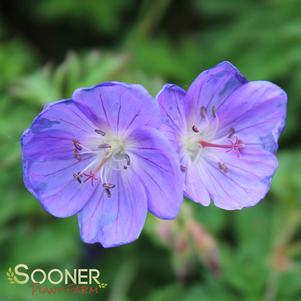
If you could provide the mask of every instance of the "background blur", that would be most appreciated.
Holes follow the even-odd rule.
[[[262,301],[301,301],[301,39],[301,25],[300,0],[152,0],[148,1],[128,0],[32,0],[22,1],[0,0],[0,228],[0,301],[52,300],[165,301]],[[263,79],[275,82],[287,91],[289,97],[287,126],[280,142],[279,160],[280,166],[273,180],[271,191],[266,199],[256,207],[229,213],[213,207],[205,208],[186,201],[177,222],[159,222],[150,216],[139,240],[129,245],[113,249],[104,249],[97,245],[85,245],[80,241],[76,217],[61,220],[48,215],[23,186],[21,169],[19,137],[45,103],[70,96],[74,88],[92,85],[108,80],[116,80],[142,83],[154,96],[165,82],[173,82],[186,88],[201,71],[223,60],[231,60],[250,80]],[[26,263],[32,269],[91,267],[102,270],[102,279],[109,286],[93,297],[63,294],[59,296],[31,296],[30,286],[8,284],[5,271],[19,263]]]

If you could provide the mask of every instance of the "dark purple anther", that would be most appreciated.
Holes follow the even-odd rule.
[[[103,183],[103,187],[107,189],[111,189],[115,187],[115,185],[110,183]]]
[[[79,149],[74,148],[76,149],[73,149],[73,154],[75,158],[79,161],[81,160],[81,156],[78,150]]]
[[[110,189],[106,188],[103,190],[105,191],[108,198],[112,197],[111,196],[111,192]]]
[[[214,106],[212,106],[212,117],[216,118],[216,107]]]
[[[199,130],[195,124],[194,126],[193,124],[192,129],[196,134],[197,132],[198,134]]]
[[[226,164],[221,162],[219,162],[218,165],[219,169],[225,173],[229,172],[228,171],[228,168]]]
[[[130,156],[128,154],[124,154],[124,157],[126,161],[127,166],[130,166]]]
[[[105,136],[105,132],[99,129],[95,129],[94,131],[98,134],[100,135]]]
[[[73,174],[74,179],[76,179],[81,185],[82,182],[81,177],[83,176],[79,173],[81,172],[78,172]]]
[[[187,171],[187,167],[183,165],[180,165],[180,168],[182,172],[186,172]]]
[[[82,151],[82,148],[79,141],[77,139],[73,139],[72,141],[74,145],[75,148],[80,151],[81,149]]]
[[[200,114],[202,118],[205,118],[207,114],[207,110],[205,106],[202,106],[200,110]]]
[[[104,143],[106,144],[101,144],[97,147],[103,149],[111,148],[111,145]]]
[[[235,130],[232,126],[230,129],[229,127],[228,136],[226,137],[230,138],[235,134]]]

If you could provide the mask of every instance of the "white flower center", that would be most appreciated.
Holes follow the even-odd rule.
[[[197,164],[197,161],[202,157],[207,156],[211,156],[217,162],[218,166],[223,172],[227,172],[228,168],[225,163],[219,160],[213,153],[210,149],[220,149],[226,152],[234,152],[238,158],[245,145],[237,136],[234,136],[235,132],[235,128],[229,128],[228,133],[224,137],[217,139],[216,134],[219,128],[219,120],[216,111],[215,107],[212,107],[211,112],[211,117],[209,118],[206,107],[201,107],[199,120],[190,123],[191,125],[188,130],[180,139],[180,143],[185,155],[188,156],[191,161]],[[185,171],[187,166],[181,165],[182,170]]]
[[[192,131],[190,131],[181,137],[181,144],[184,150],[188,155],[192,161],[194,160],[200,150],[200,146],[199,142],[201,138],[201,135]]]
[[[74,173],[74,177],[80,184],[88,182],[93,186],[96,181],[100,180],[109,198],[111,194],[110,189],[115,187],[115,184],[108,182],[112,170],[119,170],[117,171],[126,170],[130,165],[130,157],[126,152],[128,144],[125,137],[116,135],[110,132],[106,133],[100,130],[96,129],[94,134],[91,136],[86,138],[82,143],[76,139],[72,139],[74,157],[79,161],[83,160],[85,156],[93,156],[93,159],[82,171]]]

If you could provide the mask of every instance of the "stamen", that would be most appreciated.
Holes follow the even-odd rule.
[[[78,172],[73,174],[74,179],[76,179],[81,185],[82,182],[81,177],[83,176],[79,173],[81,172]]]
[[[220,163],[219,161],[218,166],[220,169],[221,170],[225,173],[229,172],[228,171],[228,168],[226,164],[221,162]]]
[[[98,134],[100,135],[105,136],[105,132],[99,129],[95,129],[94,131]]]
[[[228,136],[226,137],[230,138],[235,134],[235,130],[232,126],[230,129],[229,127]]]
[[[105,192],[106,192],[108,198],[110,198],[112,195],[111,190],[107,188],[105,188]]]
[[[103,187],[105,192],[106,192],[108,198],[112,197],[111,196],[111,192],[110,189],[114,188],[116,186],[113,184],[107,183],[103,183]]]
[[[100,148],[102,149],[103,148],[107,149],[105,148],[111,148],[111,145],[104,143],[105,144],[101,144],[97,147]]]
[[[212,115],[215,119],[216,117],[216,107],[214,106],[212,106]]]
[[[74,144],[73,153],[74,157],[80,161],[83,155],[87,154],[91,155],[91,161],[79,172],[74,173],[73,176],[79,183],[84,184],[88,182],[93,186],[97,180],[100,184],[104,183],[103,187],[108,196],[110,197],[111,193],[110,189],[114,188],[116,185],[108,183],[107,177],[109,172],[113,169],[119,170],[120,171],[123,165],[126,170],[131,163],[130,156],[126,154],[124,149],[123,142],[119,137],[114,138],[106,137],[101,141],[96,144],[92,143],[87,146],[80,143],[79,140],[75,139],[72,140],[73,146]],[[104,136],[106,133],[99,129],[94,129],[94,131],[100,135]],[[96,137],[92,138],[97,141]]]
[[[199,130],[195,124],[194,126],[193,124],[192,129],[196,134],[197,132],[198,134]]]
[[[187,171],[187,167],[183,165],[180,165],[180,168],[182,172],[186,172]]]
[[[94,170],[94,174],[97,174],[101,169],[105,163],[109,160],[110,156],[104,156],[104,157],[100,163],[99,161],[99,163]]]
[[[72,141],[74,145],[77,150],[82,150],[82,148],[79,141],[77,139],[73,139]]]
[[[79,152],[77,148],[76,148],[74,149],[73,150],[73,154],[75,158],[79,161],[81,161],[81,157]]]
[[[130,160],[130,156],[128,154],[124,154],[124,158],[126,161],[127,166],[130,166],[131,161]]]
[[[129,155],[125,153],[125,154],[122,155],[123,159],[127,162],[124,162],[127,164],[122,167],[126,170],[130,165],[131,161],[130,160],[130,156]]]
[[[105,188],[104,190],[106,193],[108,198],[112,197],[111,196],[111,192],[110,189]]]
[[[202,118],[205,118],[207,114],[207,108],[204,106],[202,106],[200,110],[200,114]]]
[[[115,187],[115,185],[110,183],[103,183],[103,187],[107,189],[111,189]]]

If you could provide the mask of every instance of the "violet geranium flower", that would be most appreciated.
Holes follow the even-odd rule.
[[[252,206],[261,200],[269,190],[271,178],[277,167],[277,160],[274,154],[277,149],[277,140],[283,129],[285,124],[287,98],[285,92],[277,86],[267,81],[258,81],[248,82],[230,62],[223,62],[218,65],[200,74],[186,92],[175,85],[165,85],[157,97],[160,107],[162,118],[164,123],[161,129],[175,147],[180,157],[180,163],[185,179],[184,194],[197,203],[207,206],[212,200],[216,206],[229,210]]]
[[[182,193],[183,188],[181,172],[177,164],[178,158],[167,140],[157,129],[160,120],[157,104],[142,86],[113,82],[108,82],[95,87],[76,90],[71,99],[48,104],[33,122],[31,128],[26,130],[22,137],[22,152],[24,181],[27,188],[40,202],[47,212],[58,217],[67,217],[78,213],[81,238],[88,243],[100,242],[104,247],[111,247],[131,242],[138,237],[143,227],[148,210],[159,218],[166,219],[174,219],[178,213],[183,198]]]

